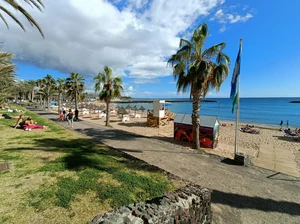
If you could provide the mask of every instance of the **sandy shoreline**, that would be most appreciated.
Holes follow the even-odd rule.
[[[245,153],[253,158],[257,156],[261,145],[270,145],[282,148],[292,149],[295,155],[298,168],[300,168],[300,143],[291,139],[284,139],[284,133],[277,128],[270,126],[260,125],[262,126],[255,126],[255,129],[259,130],[259,134],[244,133],[239,131],[238,136],[238,146],[239,152]],[[190,150],[190,148],[187,143],[180,142],[173,139],[174,122],[171,122],[165,126],[159,128],[146,126],[146,113],[143,113],[141,118],[130,118],[131,121],[121,122],[121,118],[115,115],[111,117],[111,126],[114,128],[130,132],[149,137],[151,137],[169,141]],[[233,158],[234,152],[235,130],[235,124],[228,121],[221,121],[221,124],[229,124],[226,126],[220,126],[219,139],[218,146],[214,149],[206,149],[206,152],[230,158]],[[97,113],[79,117],[86,121],[95,123],[104,126],[105,124],[105,118],[99,118]],[[246,124],[240,124],[241,127]]]

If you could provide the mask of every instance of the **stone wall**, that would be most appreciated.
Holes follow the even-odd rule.
[[[0,166],[0,171],[10,170],[13,169],[13,164],[9,162],[4,162],[2,163],[1,161]]]
[[[132,204],[126,207],[122,207],[106,213],[97,215],[91,222],[90,224],[112,224],[125,223],[129,224],[156,223],[169,223],[167,224],[176,223],[176,224],[183,223],[211,223],[212,218],[211,203],[211,195],[209,190],[193,184],[190,184],[185,187],[172,192],[167,192],[161,197],[155,198],[149,201]]]

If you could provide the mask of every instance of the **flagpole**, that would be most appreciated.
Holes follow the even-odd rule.
[[[239,127],[239,123],[240,107],[240,95],[239,97],[240,89],[240,75],[238,75],[237,80],[237,94],[236,111],[236,119],[235,136],[235,143],[234,154],[235,156],[238,152],[238,141]],[[242,46],[242,39],[240,39],[240,54],[241,56]]]

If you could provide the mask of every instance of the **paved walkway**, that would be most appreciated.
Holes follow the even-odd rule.
[[[295,160],[295,156],[292,150],[287,148],[280,148],[275,146],[269,145],[261,145],[260,148],[259,153],[257,157],[253,162],[254,165],[260,167],[272,170],[278,172],[283,173],[297,177],[300,177],[300,173]]]
[[[300,223],[300,178],[293,177],[272,171],[255,167],[245,167],[232,165],[230,161],[222,160],[218,157],[200,154],[192,150],[187,150],[171,143],[152,138],[145,137],[83,121],[74,123],[74,131],[90,136],[94,140],[120,150],[153,165],[157,166],[179,177],[190,181],[212,190],[212,197],[213,219],[214,223]],[[48,112],[36,111],[38,113],[50,119],[57,118],[56,114],[52,114]],[[66,127],[66,123],[58,123]]]

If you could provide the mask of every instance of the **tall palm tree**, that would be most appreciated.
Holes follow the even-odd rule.
[[[58,112],[60,112],[61,108],[61,102],[62,94],[64,93],[65,85],[64,86],[65,79],[63,78],[58,78],[57,80],[57,84],[58,100]]]
[[[0,3],[0,10],[7,14],[10,17],[25,31],[25,29],[23,25],[12,12],[8,10],[5,6],[5,4],[10,6],[15,10],[19,12],[24,15],[31,25],[33,25],[39,30],[40,34],[44,37],[43,31],[42,30],[38,24],[28,12],[15,0],[1,0]],[[34,7],[41,11],[44,6],[42,0],[24,0],[22,1],[33,7]],[[0,17],[7,27],[8,28],[9,28],[8,24],[2,13],[0,13]]]
[[[27,82],[29,87],[30,87],[31,92],[30,93],[30,98],[33,103],[35,91],[36,81],[34,80],[28,80]]]
[[[56,82],[54,78],[51,75],[47,74],[47,76],[43,78],[42,87],[41,91],[38,92],[44,96],[44,101],[45,99],[47,100],[48,110],[50,110],[51,106],[51,97],[57,92],[56,87]]]
[[[0,52],[0,100],[1,102],[0,103],[5,101],[7,98],[8,97],[12,95],[14,90],[13,86],[15,85],[15,75],[16,67],[11,61],[11,60],[13,57],[13,55],[9,53],[1,51]]]
[[[122,79],[119,77],[112,78],[112,69],[106,66],[104,68],[104,73],[100,73],[96,76],[94,78],[96,81],[95,87],[95,91],[100,91],[100,92],[99,96],[100,100],[104,100],[106,103],[106,126],[109,126],[110,122],[110,104],[112,99],[119,97],[121,97],[121,93],[123,90],[122,83],[123,85]]]
[[[44,100],[44,109],[45,107],[45,102],[47,101],[48,110],[50,110],[51,106],[50,101],[51,103],[51,97],[58,92],[57,91],[57,90],[55,85],[48,85],[38,91],[38,93],[42,95]]]
[[[38,88],[37,95],[38,93],[40,100],[39,98],[40,102],[40,105],[42,105],[42,96],[43,95],[39,94],[39,90],[42,88],[43,84],[43,80],[42,79],[38,79],[37,81],[36,79],[36,84],[35,84]]]
[[[192,101],[193,146],[192,147],[198,150],[200,149],[199,138],[200,116],[199,118],[200,106],[200,99],[205,97],[209,90],[216,88],[218,92],[221,86],[221,85],[228,76],[229,70],[230,58],[222,52],[226,45],[225,41],[204,50],[203,48],[205,41],[209,35],[207,23],[202,23],[199,27],[194,30],[193,35],[190,41],[183,39],[180,40],[179,50],[175,54],[171,56],[168,62],[173,68],[173,74],[175,79],[177,79],[177,90],[178,92],[190,90],[190,97]]]
[[[78,95],[83,91],[85,87],[84,80],[83,76],[79,76],[79,74],[77,73],[72,73],[74,72],[70,73],[70,77],[67,78],[65,83],[67,91],[67,95],[72,97],[70,98],[75,100],[75,110],[78,110]]]

